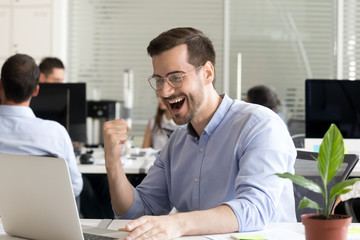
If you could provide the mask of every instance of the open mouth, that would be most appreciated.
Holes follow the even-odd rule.
[[[179,98],[172,99],[168,101],[169,105],[172,110],[179,110],[183,105],[185,101],[185,97],[177,97]]]

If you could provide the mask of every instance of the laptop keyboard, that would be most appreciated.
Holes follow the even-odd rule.
[[[83,233],[84,239],[85,240],[110,240],[119,239],[117,238],[109,237],[96,235],[87,233]]]

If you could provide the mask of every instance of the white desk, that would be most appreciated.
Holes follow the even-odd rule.
[[[261,231],[253,232],[242,233],[242,235],[260,235],[267,238],[269,240],[305,240],[305,233],[304,226],[300,223],[270,223],[265,229]],[[208,238],[215,240],[230,240],[230,234],[222,234],[218,235],[207,235]],[[360,240],[360,234],[348,234],[348,239],[354,239]],[[350,227],[355,227],[360,229],[360,223],[352,223]]]
[[[265,229],[261,231],[241,233],[243,235],[260,235],[267,238],[269,240],[305,240],[304,226],[300,223],[270,223]],[[223,240],[231,240],[231,234],[221,234],[217,235],[195,236],[188,236],[179,238],[182,239],[191,240],[193,239],[206,240],[204,239]],[[107,227],[110,229],[116,229],[124,227],[129,220],[115,220]],[[81,219],[81,225],[97,226],[100,220],[92,219]],[[24,238],[18,238],[9,236],[4,233],[0,222],[0,240],[10,240],[17,239],[19,240]],[[359,240],[360,238],[360,234],[348,234],[348,239]],[[355,227],[360,229],[360,223],[352,223],[349,228]]]
[[[154,153],[157,151],[149,148],[147,149],[135,149],[134,148],[133,154],[128,154],[127,157],[122,158],[124,170],[126,174],[139,174],[143,173],[146,174],[153,163],[155,159]],[[94,164],[81,164],[78,161],[78,167],[80,172],[86,174],[106,174],[104,152],[102,148],[95,149],[91,149],[95,152],[92,154],[95,160]],[[135,156],[136,154],[134,152],[141,153],[146,153],[142,156]]]
[[[126,174],[138,174],[142,173],[146,174],[153,163],[155,159],[154,153],[157,151],[149,148],[145,149],[137,148],[139,149],[134,149],[139,152],[144,151],[147,153],[143,156],[134,158],[123,158],[123,166]],[[105,164],[104,153],[102,148],[91,149],[94,151],[93,155],[95,159],[95,164],[80,164],[78,161],[78,167],[80,172],[86,174],[106,174]],[[317,169],[316,162],[310,164],[306,160],[305,164],[299,163],[295,163],[296,167],[299,171],[298,174],[305,175],[317,175]],[[360,160],[355,167],[350,175],[352,177],[360,177]],[[300,150],[307,151],[304,149],[298,149]],[[360,155],[360,152],[355,153]]]

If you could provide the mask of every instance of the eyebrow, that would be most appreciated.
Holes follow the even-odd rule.
[[[184,73],[186,72],[182,71],[176,70],[178,71],[174,71],[167,73],[165,77],[166,77],[172,74],[177,73]],[[159,77],[163,78],[163,77],[157,74],[154,74],[151,76],[155,77]]]

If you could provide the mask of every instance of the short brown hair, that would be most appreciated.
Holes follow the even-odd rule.
[[[52,73],[54,68],[65,69],[64,65],[61,60],[55,57],[46,57],[48,58],[44,58],[39,65],[40,72],[47,76]]]
[[[16,54],[7,59],[2,68],[1,73],[1,78],[4,89],[4,92],[7,99],[12,101],[16,103],[21,103],[28,100],[32,95],[35,89],[38,84],[40,73],[39,69],[33,58],[25,54]]]
[[[186,44],[189,56],[188,62],[194,66],[197,67],[204,65],[209,60],[215,67],[215,51],[211,40],[207,37],[200,31],[196,29],[188,27],[180,27],[171,29],[162,33],[151,41],[147,49],[148,54],[152,57],[160,54],[165,51],[169,50],[179,45]]]

